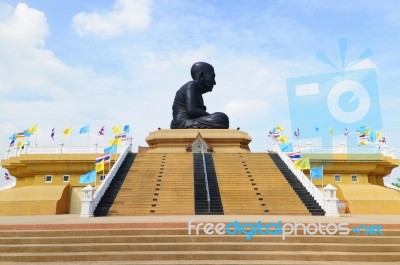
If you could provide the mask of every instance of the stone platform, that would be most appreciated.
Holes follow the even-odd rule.
[[[237,130],[225,129],[172,129],[170,130],[164,129],[161,130],[150,132],[146,139],[149,146],[148,152],[153,153],[186,153],[190,147],[196,140],[200,136],[210,149],[215,153],[242,153],[251,152],[248,145],[253,139],[245,132]]]

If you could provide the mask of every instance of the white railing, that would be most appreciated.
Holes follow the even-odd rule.
[[[202,144],[202,148],[201,150],[203,162],[203,168],[205,177],[206,191],[207,195],[208,209],[209,214],[210,212],[210,196],[209,187],[207,171],[205,159],[204,150],[204,144]]]
[[[96,208],[102,197],[103,197],[111,182],[115,176],[118,170],[124,161],[127,155],[131,150],[133,145],[129,145],[124,147],[124,149],[120,155],[118,159],[104,179],[98,189],[95,191],[92,203],[92,207],[89,208],[93,211],[96,209]],[[91,217],[93,213],[93,212],[90,213]]]
[[[295,144],[292,151],[299,151],[303,153],[332,153],[337,154],[341,153],[354,154],[381,154],[395,158],[396,156],[395,149],[391,148],[386,145],[379,145],[357,146],[349,146],[345,145],[331,146],[316,146],[309,144],[300,146]]]
[[[93,154],[104,153],[104,149],[109,146],[99,146],[97,143],[92,146],[65,146],[62,143],[57,146],[27,146],[23,149],[13,148],[7,148],[5,154],[4,159],[7,159],[11,157],[17,157],[23,154]],[[117,147],[117,153],[122,153],[126,145],[121,147]],[[127,145],[129,146],[131,142],[128,140]]]
[[[286,154],[278,150],[277,149],[277,153],[283,161],[294,174],[296,177],[307,190],[310,194],[322,208],[325,212],[326,211],[325,207],[324,198],[323,194],[321,192],[310,180],[303,172],[295,168],[294,164]]]

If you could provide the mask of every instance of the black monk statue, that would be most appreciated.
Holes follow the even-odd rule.
[[[229,128],[229,117],[224,113],[220,112],[216,112],[212,114],[206,112],[206,107],[203,100],[202,94],[213,91],[212,90],[215,84],[216,85],[214,68],[210,64],[203,62],[196,62],[191,69],[191,75],[194,81],[190,81],[181,87],[176,93],[172,108],[173,112],[173,119],[171,123],[171,129],[225,129]]]

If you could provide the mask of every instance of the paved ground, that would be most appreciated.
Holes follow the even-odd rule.
[[[197,222],[230,222],[234,221],[245,222],[255,222],[260,221],[264,223],[283,221],[281,222],[324,223],[338,223],[361,224],[380,224],[385,225],[384,228],[400,229],[400,215],[357,215],[351,214],[338,217],[315,216],[275,215],[234,215],[204,216],[200,215],[194,216],[190,215],[162,216],[134,216],[112,217],[104,217],[82,218],[78,215],[67,214],[63,215],[13,216],[0,216],[0,228],[5,228],[11,226],[59,225],[68,224],[73,224],[83,226],[92,225],[101,227],[103,225],[130,224],[163,224],[168,227],[180,224],[179,227],[193,219]]]

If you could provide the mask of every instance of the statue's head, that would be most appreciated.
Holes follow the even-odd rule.
[[[207,63],[203,62],[198,62],[194,64],[193,65],[191,69],[191,75],[193,79],[197,81],[206,88],[206,92],[211,92],[213,88],[214,85],[216,85],[215,76],[216,76],[214,70],[213,66]]]

